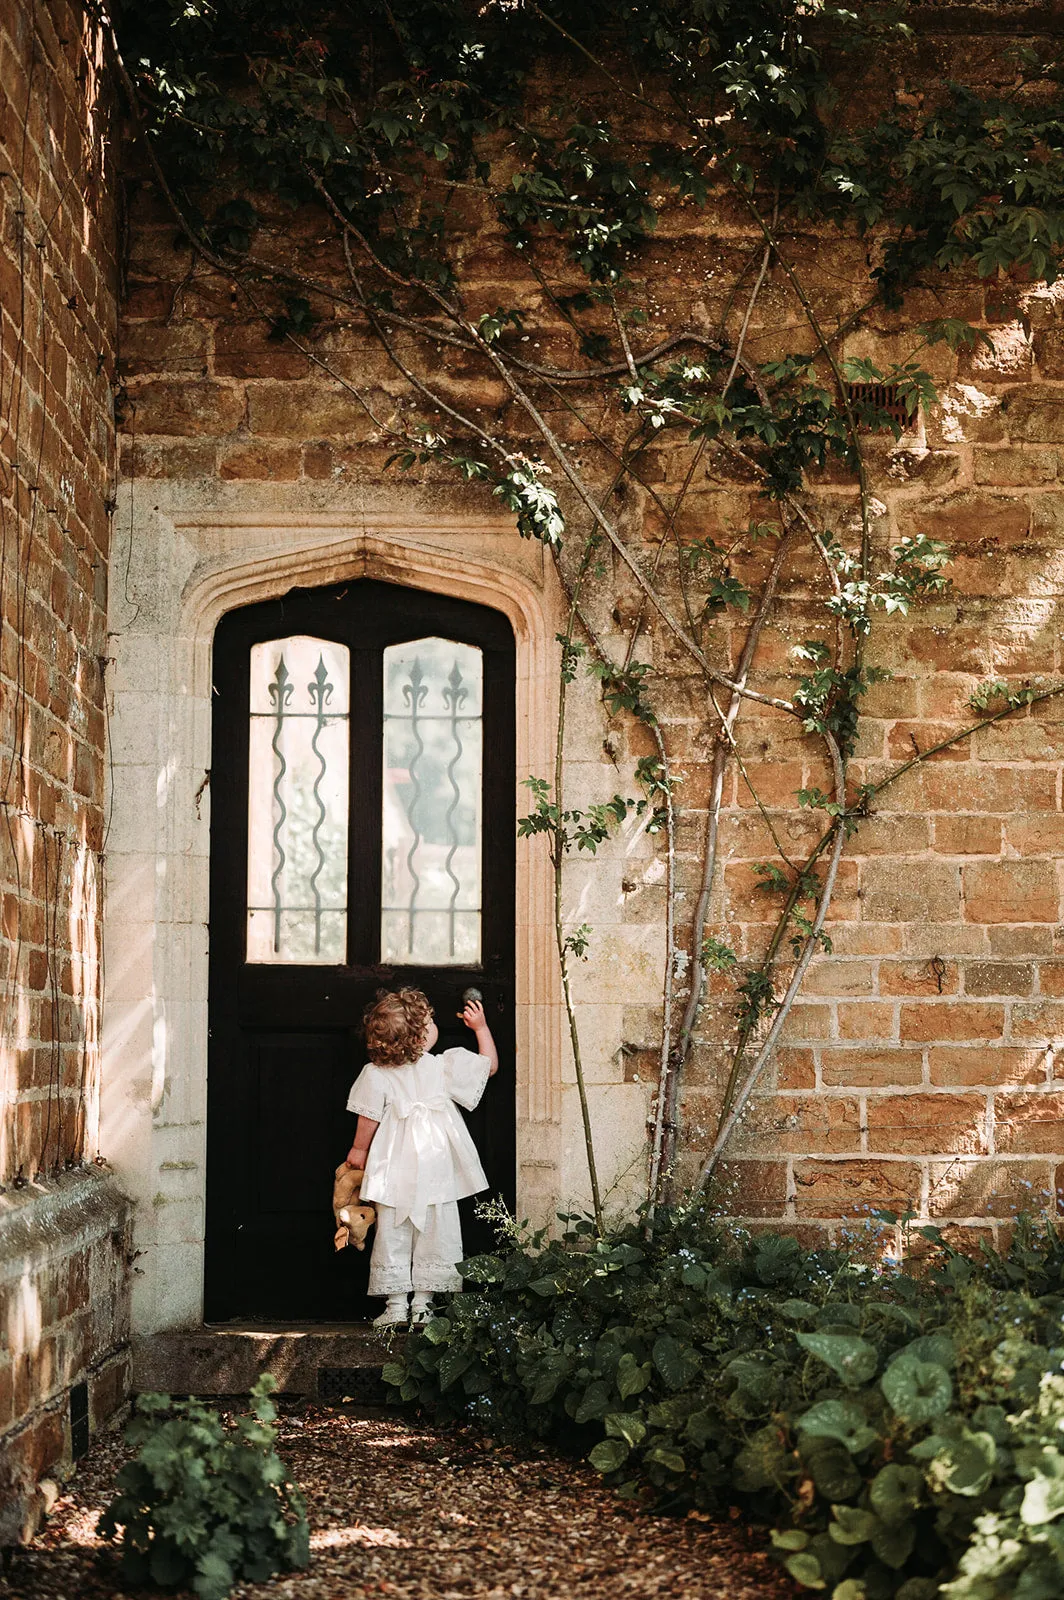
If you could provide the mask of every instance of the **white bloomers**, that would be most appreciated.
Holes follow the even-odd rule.
[[[371,1296],[386,1296],[410,1291],[437,1292],[458,1292],[463,1284],[456,1265],[463,1255],[458,1203],[449,1201],[426,1207],[424,1226],[418,1229],[408,1215],[399,1222],[395,1207],[378,1203],[376,1233],[370,1261],[368,1292]]]

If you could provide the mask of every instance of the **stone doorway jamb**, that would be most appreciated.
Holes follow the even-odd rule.
[[[111,815],[106,850],[102,1151],[137,1204],[134,1334],[194,1327],[202,1322],[211,725],[211,661],[214,630],[226,611],[303,587],[326,585],[363,576],[476,601],[505,612],[515,632],[517,668],[517,768],[515,780],[552,770],[557,687],[554,637],[560,612],[557,580],[540,547],[520,539],[510,521],[466,518],[351,518],[172,513],[158,506],[132,523],[132,561],[117,540],[112,564],[111,681]],[[518,1198],[520,1214],[547,1223],[558,1203],[561,1126],[562,1012],[554,951],[552,869],[542,840],[520,846],[516,878],[516,982]]]

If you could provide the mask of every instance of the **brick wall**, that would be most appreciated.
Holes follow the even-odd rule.
[[[3,1056],[0,1067],[6,1109],[0,1124],[0,1181],[34,1176],[96,1152],[94,1119],[99,973],[98,865],[104,830],[104,696],[106,568],[113,475],[113,380],[116,330],[116,200],[109,167],[109,102],[98,35],[77,4],[18,0],[4,8],[0,39],[0,137],[5,171],[0,184],[0,610],[3,632],[0,653],[0,969],[3,973]]]
[[[98,882],[104,831],[104,698],[106,571],[114,464],[112,388],[116,333],[116,201],[110,152],[111,102],[98,30],[80,5],[61,0],[12,0],[0,10],[0,1235],[0,1544],[19,1534],[33,1509],[32,1482],[70,1457],[70,1438],[64,1421],[70,1384],[88,1382],[95,1423],[123,1396],[122,1359],[127,1314],[126,1204],[92,1163],[97,1154],[100,921]]]
[[[873,1207],[914,1208],[968,1232],[993,1231],[1020,1205],[1057,1207],[1057,1166],[1064,1168],[1064,1105],[1054,1049],[1064,1038],[1064,964],[1059,869],[1064,702],[1053,701],[971,738],[888,789],[847,850],[828,926],[835,951],[815,963],[772,1073],[750,1106],[716,1193],[736,1213],[832,1234]],[[923,531],[952,545],[952,592],[903,620],[879,620],[868,656],[895,673],[869,696],[854,781],[872,781],[972,719],[965,700],[985,678],[1059,677],[1064,545],[1064,365],[1059,288],[955,280],[911,297],[904,319],[882,312],[848,341],[846,355],[891,359],[908,351],[902,328],[931,315],[973,319],[991,341],[976,357],[929,353],[942,401],[911,435],[869,444],[877,558],[901,535]],[[366,495],[380,508],[401,491],[383,463],[392,448],[340,386],[296,349],[269,340],[269,321],[247,308],[236,286],[176,246],[173,223],[146,185],[135,213],[122,351],[129,412],[122,462],[146,530],[154,515],[360,516]],[[661,996],[663,867],[651,842],[629,836],[566,871],[573,920],[594,922],[593,960],[577,975],[595,1112],[608,1153],[609,1175],[637,1193],[642,1174],[630,1141],[649,1100]],[[675,208],[631,269],[661,313],[645,332],[648,345],[680,317],[713,318],[758,243],[735,215],[706,220]],[[639,650],[655,669],[649,685],[682,786],[678,865],[681,944],[698,894],[712,735],[704,694],[660,629],[647,625]],[[747,709],[738,723],[739,749],[773,824],[796,854],[813,838],[814,822],[793,801],[799,787],[830,787],[821,749],[786,718]],[[754,884],[754,864],[773,855],[772,837],[743,780],[733,773],[723,829],[725,864],[708,927],[750,960],[763,951],[776,908]],[[608,718],[588,684],[578,684],[570,715],[571,803],[605,798],[630,782],[636,759],[653,751],[642,730]],[[756,687],[793,690],[793,645],[825,628],[816,562],[797,551],[756,661]],[[734,1017],[722,991],[710,996],[685,1082],[686,1174],[715,1128]],[[314,350],[363,387],[377,415],[395,415],[408,391],[380,351],[323,297]],[[1001,16],[964,11],[965,36],[945,8],[922,16],[923,69],[946,76],[963,55],[991,77],[1002,72]],[[845,317],[867,293],[864,242],[800,240],[798,260],[822,316]],[[693,489],[678,527],[683,540],[725,532],[771,510],[719,459]],[[536,297],[490,239],[471,243],[473,312]],[[801,344],[800,318],[784,283],[771,279],[749,336],[748,353],[765,360]],[[443,356],[433,378],[456,403],[491,409],[506,402],[492,377]],[[629,578],[618,568],[587,602],[608,644],[624,648],[617,622],[639,610]],[[690,456],[666,437],[643,461],[648,481],[666,498],[681,485]],[[653,559],[662,536],[658,511],[633,495],[620,514],[638,553]],[[853,489],[828,472],[814,490],[828,527],[853,530]],[[582,1156],[568,1068],[568,1191],[579,1191]],[[547,394],[542,403],[563,436],[595,455],[572,416]],[[743,633],[725,620],[710,635],[715,660],[735,660]],[[419,477],[425,501],[455,506],[456,492],[441,470]],[[330,271],[328,251],[315,235],[314,270]],[[625,424],[596,409],[599,430]]]
[[[1051,699],[942,752],[886,790],[848,848],[829,928],[835,952],[813,966],[771,1079],[751,1107],[720,1190],[747,1214],[825,1225],[881,1207],[915,1211],[964,1236],[992,1232],[1019,1210],[1059,1210],[1064,1193],[1064,1064],[1058,1056],[1064,1033],[1064,929],[1061,924],[1063,702]],[[870,693],[852,782],[876,782],[912,756],[974,722],[967,697],[988,679],[1061,681],[1064,386],[1058,355],[1060,288],[990,286],[977,305],[962,290],[952,302],[985,328],[991,347],[942,371],[942,399],[918,437],[880,450],[874,473],[880,547],[917,530],[948,542],[953,552],[950,596],[874,633],[869,659],[891,668],[893,678]],[[766,857],[771,841],[738,783],[733,795],[731,883],[722,918],[755,951],[769,909],[749,886],[753,862]],[[775,727],[748,722],[743,746],[755,776],[763,760],[787,788],[801,767],[801,783],[827,785],[818,752],[797,739],[783,759]],[[695,1119],[712,1120],[716,1081],[710,1064],[686,1097]],[[802,823],[780,809],[777,824],[801,835]],[[835,490],[837,526],[848,514],[844,495]],[[881,349],[894,330],[878,329]],[[800,637],[800,614],[787,631]]]

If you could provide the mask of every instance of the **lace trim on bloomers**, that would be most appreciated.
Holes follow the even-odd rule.
[[[441,1260],[419,1261],[415,1284],[410,1266],[402,1267],[392,1266],[376,1269],[371,1265],[367,1292],[372,1296],[382,1296],[414,1290],[437,1292],[459,1292],[462,1287],[462,1280],[453,1263]]]

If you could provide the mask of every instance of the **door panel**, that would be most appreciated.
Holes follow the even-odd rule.
[[[218,626],[215,643],[212,784],[210,1025],[205,1313],[208,1320],[352,1321],[375,1309],[364,1297],[369,1253],[333,1252],[329,1203],[333,1170],[350,1145],[355,1120],[344,1110],[348,1087],[364,1062],[360,1017],[379,989],[407,983],[423,988],[436,1009],[441,1049],[474,1041],[455,1016],[467,985],[481,989],[500,1054],[500,1070],[469,1122],[494,1192],[513,1205],[515,1171],[513,1037],[515,778],[513,637],[504,617],[487,608],[392,585],[364,581],[306,592],[233,613]],[[476,648],[483,667],[483,763],[480,802],[481,949],[479,961],[456,965],[446,943],[432,947],[442,965],[381,963],[384,652],[391,646],[441,639]],[[456,651],[448,673],[417,650],[402,654],[404,706],[418,714],[393,762],[388,803],[407,857],[424,834],[411,922],[423,914],[415,896],[437,895],[434,926],[446,928],[450,884],[472,893],[475,806],[459,780],[472,745],[470,651]],[[346,659],[350,666],[346,961],[330,960],[342,885],[334,857],[342,829],[335,802],[345,786],[328,766],[344,743],[334,719],[349,709],[337,672]],[[249,754],[253,746],[256,822],[256,859],[252,961],[247,961]],[[486,1247],[490,1230],[464,1217],[467,1250]],[[260,650],[253,696],[252,650],[284,639],[285,649]],[[388,891],[409,893],[413,877],[393,874]]]
[[[293,1085],[297,1085],[303,1105],[335,1103],[337,1093],[346,1096],[349,1048],[346,1034],[300,1034],[251,1034],[248,1043],[250,1079],[256,1090],[254,1152],[256,1176],[255,1217],[270,1235],[278,1228],[299,1230],[304,1214],[321,1215],[321,1183],[307,1184],[306,1173],[329,1173],[336,1164],[328,1121],[293,1113],[290,1105]],[[290,1106],[287,1116],[278,1116],[278,1107]]]

